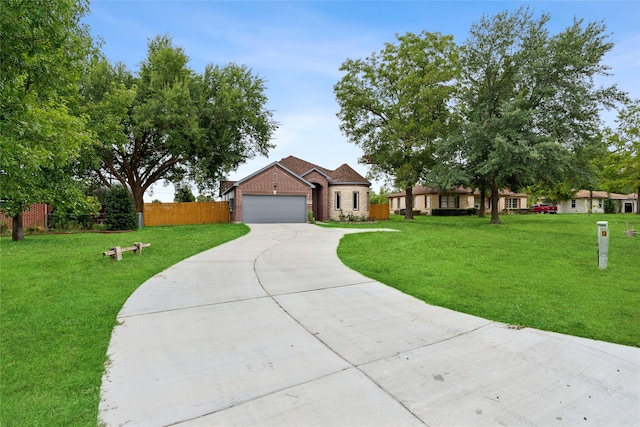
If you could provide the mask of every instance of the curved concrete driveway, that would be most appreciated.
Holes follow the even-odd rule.
[[[273,225],[252,225],[248,235],[185,260],[148,280],[128,300],[122,310],[109,347],[109,362],[103,380],[99,419],[108,426],[210,426],[217,425],[276,426],[531,425],[640,425],[640,349],[528,329],[512,330],[508,326],[426,304],[348,269],[337,259],[336,248],[342,235],[359,230],[325,229],[313,225]]]

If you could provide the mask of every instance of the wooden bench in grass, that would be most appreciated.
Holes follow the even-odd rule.
[[[111,260],[115,259],[118,261],[122,260],[122,253],[125,252],[131,251],[134,253],[142,254],[142,248],[150,247],[152,245],[149,243],[144,244],[139,242],[134,242],[133,246],[129,247],[122,248],[118,246],[111,248],[103,253],[104,256],[110,256]]]

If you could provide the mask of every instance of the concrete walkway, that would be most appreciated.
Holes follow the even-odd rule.
[[[102,387],[99,420],[108,426],[225,426],[401,426],[519,425],[640,426],[640,349],[530,329],[512,329],[503,324],[431,306],[346,268],[335,253],[342,235],[359,230],[325,229],[311,225],[272,225],[252,225],[248,235],[185,260],[148,280],[133,294],[122,309],[108,350],[109,360]]]

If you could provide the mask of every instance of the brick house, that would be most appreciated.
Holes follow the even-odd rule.
[[[46,228],[47,224],[46,222],[47,216],[51,210],[49,204],[32,204],[29,209],[23,211],[23,227],[26,229],[30,227],[35,227]],[[6,225],[10,231],[12,228],[12,218],[0,213],[0,225]]]
[[[229,202],[232,222],[257,223],[291,223],[306,222],[311,211],[317,221],[340,220],[340,216],[351,214],[360,217],[369,217],[369,191],[371,183],[345,163],[333,171],[298,158],[290,156],[271,164],[239,181],[229,181],[222,183],[220,193],[222,199]]]
[[[459,187],[445,191],[441,191],[437,189],[421,186],[413,187],[413,202],[412,206],[414,211],[420,211],[420,213],[430,215],[432,209],[444,208],[453,209],[462,209],[475,208],[479,209],[483,204],[480,198],[480,194],[478,190],[473,191],[469,188]],[[527,209],[527,194],[521,193],[515,193],[508,190],[499,190],[499,210],[503,211]],[[406,208],[406,197],[405,192],[393,193],[388,195],[390,213],[398,213]],[[491,210],[491,199],[489,191],[484,202],[484,207],[487,212]]]

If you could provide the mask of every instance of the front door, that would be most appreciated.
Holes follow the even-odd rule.
[[[324,189],[319,183],[314,183],[315,187],[312,190],[312,210],[314,217],[316,221],[325,221],[324,215],[324,211],[323,206],[325,202],[324,199]]]

